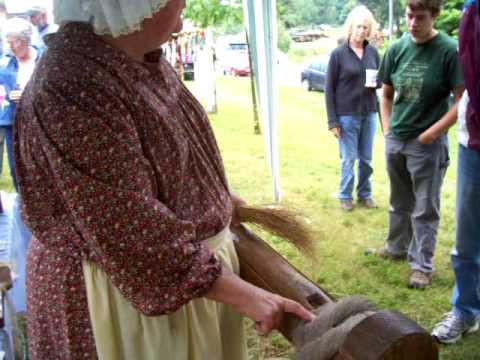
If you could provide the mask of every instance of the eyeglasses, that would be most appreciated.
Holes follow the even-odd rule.
[[[26,44],[26,41],[22,39],[16,38],[7,38],[6,40],[8,44],[11,48],[15,48],[19,47],[24,44]]]

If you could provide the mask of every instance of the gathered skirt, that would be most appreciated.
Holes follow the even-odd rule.
[[[125,299],[100,268],[91,262],[83,261],[83,269],[87,291],[88,304],[98,358],[103,360],[247,360],[246,342],[243,326],[243,317],[230,306],[204,298],[198,298],[191,301],[172,314],[152,317],[141,314]],[[206,240],[219,261],[234,272],[239,274],[239,263],[229,228],[227,227],[214,237]]]

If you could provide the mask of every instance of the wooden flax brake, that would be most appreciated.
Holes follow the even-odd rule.
[[[413,321],[397,311],[383,310],[370,315],[351,330],[343,344],[332,360],[437,360],[439,356],[437,343],[426,330]],[[317,308],[328,302],[335,301],[330,295],[292,265],[264,241],[254,234],[244,226],[242,225],[231,228],[238,238],[235,244],[240,261],[241,276],[244,280],[269,291],[294,300],[300,303],[309,309]],[[279,330],[288,340],[292,341],[292,333],[299,324],[297,319],[287,314],[282,321]]]

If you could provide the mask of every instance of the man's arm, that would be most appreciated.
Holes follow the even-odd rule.
[[[383,128],[384,135],[387,135],[389,132],[389,123],[392,110],[394,94],[394,88],[390,85],[384,83],[382,89],[383,93],[381,103],[381,113]]]
[[[418,139],[420,143],[425,144],[430,144],[438,138],[443,134],[447,132],[450,127],[456,122],[457,118],[457,112],[458,104],[462,96],[464,89],[464,85],[453,88],[453,92],[455,100],[454,104],[447,113],[443,115],[440,119],[419,135]]]

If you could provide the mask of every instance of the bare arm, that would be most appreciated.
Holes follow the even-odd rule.
[[[224,267],[221,275],[215,282],[212,287],[206,295],[207,298],[233,306],[237,311],[255,321],[257,330],[263,334],[267,334],[278,327],[285,313],[291,313],[302,319],[309,321],[313,319],[314,315],[297,302],[287,299],[259,288],[243,280],[228,269]]]
[[[453,91],[455,102],[454,104],[447,113],[443,115],[440,119],[419,135],[418,140],[423,144],[430,144],[438,138],[443,134],[447,132],[450,127],[456,122],[457,118],[457,112],[458,104],[462,96],[464,90],[464,86],[460,86],[453,89]]]
[[[269,292],[255,286],[243,280],[233,272],[227,268],[223,267],[221,275],[214,283],[206,295],[207,298],[233,306],[237,311],[255,321],[257,330],[263,334],[267,334],[279,326],[284,313],[291,313],[305,320],[312,320],[314,315],[307,310],[299,303]],[[236,211],[237,207],[247,203],[237,195],[231,192],[231,196],[234,207],[234,212],[232,220],[232,225],[240,225]]]
[[[392,110],[394,94],[394,89],[391,85],[383,84],[382,90],[383,90],[382,98],[381,103],[381,111],[384,135],[387,135],[389,132],[389,123]]]
[[[231,224],[235,226],[236,226],[240,225],[240,221],[238,219],[237,209],[239,206],[246,205],[246,201],[242,198],[232,192],[230,192],[230,194],[233,206],[233,211]]]

